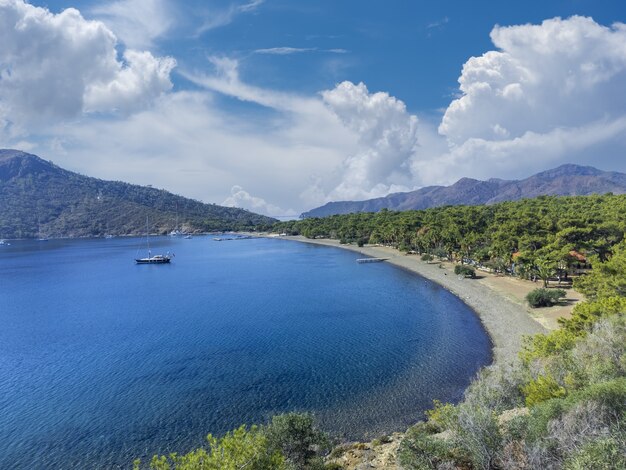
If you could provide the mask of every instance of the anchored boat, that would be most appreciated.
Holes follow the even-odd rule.
[[[148,218],[146,218],[146,239],[148,252],[148,256],[143,258],[136,258],[135,261],[138,264],[165,264],[170,263],[172,255],[168,253],[164,255],[160,254],[153,256],[150,249],[149,240],[149,235]]]

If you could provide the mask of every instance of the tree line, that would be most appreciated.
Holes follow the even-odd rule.
[[[535,276],[546,279],[560,272],[565,273],[590,267],[590,262],[607,260],[616,244],[623,240],[626,227],[626,195],[602,195],[565,197],[547,196],[485,206],[448,206],[416,211],[382,211],[375,213],[359,213],[281,222],[273,228],[291,235],[302,235],[309,238],[334,238],[346,243],[389,245],[398,249],[447,258],[454,261],[485,266],[500,271],[506,271],[524,278]]]

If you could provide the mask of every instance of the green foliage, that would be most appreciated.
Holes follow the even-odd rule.
[[[458,409],[452,404],[448,403],[444,404],[438,400],[434,400],[433,405],[434,407],[430,410],[426,411],[426,415],[428,419],[428,425],[438,432],[441,432],[451,427],[458,417]]]
[[[532,308],[545,307],[549,307],[558,304],[560,300],[566,296],[566,292],[561,289],[554,289],[538,288],[540,289],[535,289],[527,294],[526,299],[529,304]]]
[[[293,464],[298,469],[314,468],[320,464],[319,456],[327,453],[330,449],[330,443],[326,434],[317,429],[314,424],[313,416],[306,413],[289,413],[275,416],[265,430],[270,447],[276,450],[286,457],[287,461]]]
[[[150,470],[238,470],[244,468],[253,470],[286,469],[285,460],[281,454],[269,446],[267,437],[256,425],[247,430],[245,426],[241,427],[219,439],[209,434],[207,438],[208,442],[208,450],[200,448],[183,455],[173,453],[168,456],[154,456],[149,465]],[[141,461],[135,461],[133,469],[137,470],[141,468]]]
[[[558,384],[556,380],[548,375],[546,376],[540,376],[536,379],[530,381],[527,385],[522,388],[525,398],[527,407],[531,407],[537,404],[553,398],[560,398],[566,395],[566,391],[565,388]]]
[[[626,243],[621,243],[612,247],[613,254],[609,259],[602,263],[595,263],[592,272],[576,280],[574,286],[589,299],[593,301],[603,298],[618,297],[622,297],[626,296]]]
[[[587,470],[591,469],[598,470],[626,470],[626,434],[622,433],[616,437],[611,436],[597,439],[590,442],[585,445],[577,452],[571,456],[564,462],[563,470]]]
[[[432,255],[428,254],[424,254],[421,256],[421,260],[427,262],[429,262],[433,260],[434,259]]]
[[[517,253],[515,260],[515,272],[528,276],[535,275],[547,283],[559,265],[572,272],[588,269],[587,265],[569,253],[575,251],[600,262],[612,259],[611,254],[624,237],[626,204],[626,195],[596,195],[569,197],[544,197],[484,206],[449,206],[417,211],[396,212],[387,210],[376,213],[358,213],[320,218],[308,218],[296,221],[280,222],[273,230],[290,233],[297,232],[309,237],[329,237],[354,242],[364,238],[374,243],[406,248],[421,253],[428,253],[447,258],[472,260],[479,264],[490,265],[502,272],[510,272],[513,261],[512,253]]]
[[[559,322],[563,328],[574,333],[583,334],[590,329],[594,323],[603,317],[626,312],[626,297],[611,296],[613,297],[599,298],[594,301],[588,301],[577,304],[574,308],[572,313],[572,317],[568,319],[560,319]]]
[[[434,436],[427,426],[423,423],[420,423],[408,429],[400,445],[398,452],[398,458],[403,468],[410,470],[437,469],[440,465],[447,463],[469,462],[469,457],[449,439],[438,436]]]
[[[67,171],[33,156],[28,156],[18,162],[21,166],[16,170],[3,173],[2,169],[7,167],[6,161],[0,163],[0,238],[33,238],[38,236],[57,237],[95,237],[107,234],[120,235],[145,234],[146,217],[149,217],[152,233],[167,233],[176,228],[177,219],[180,226],[188,231],[200,231],[266,229],[272,226],[277,220],[244,210],[204,203],[172,194],[164,190],[92,178]]]
[[[456,275],[461,275],[468,278],[475,278],[476,274],[475,269],[469,266],[461,265],[456,265],[454,271]]]
[[[259,427],[253,426],[248,429],[244,425],[219,439],[209,434],[207,437],[208,447],[196,449],[184,455],[172,454],[165,456],[154,455],[149,464],[149,470],[238,470],[242,469],[259,470],[286,470],[290,469],[307,470],[324,469],[324,464],[322,458],[328,451],[330,447],[328,436],[316,428],[311,414],[290,413],[275,416],[267,426]],[[134,470],[147,468],[137,459],[133,465]]]

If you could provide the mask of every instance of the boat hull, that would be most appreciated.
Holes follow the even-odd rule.
[[[136,264],[165,264],[170,263],[171,259],[168,257],[153,257],[149,258],[135,259]]]

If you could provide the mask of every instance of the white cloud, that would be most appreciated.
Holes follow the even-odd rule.
[[[92,8],[89,12],[107,24],[121,41],[128,47],[138,49],[151,48],[155,39],[159,38],[169,31],[174,24],[175,13],[166,0],[118,0],[110,3],[102,3]]]
[[[71,124],[60,124],[49,131],[58,141],[47,140],[36,149],[36,153],[72,170],[106,179],[122,180],[138,184],[149,184],[207,202],[220,202],[229,197],[233,186],[243,187],[247,193],[265,200],[267,205],[282,209],[269,215],[286,215],[309,206],[298,198],[311,175],[324,173],[340,165],[343,157],[353,146],[352,136],[340,127],[331,114],[280,112],[269,120],[278,120],[276,126],[265,117],[259,122],[225,112],[214,101],[211,93],[203,92],[177,92],[166,94],[148,109],[115,119],[88,118]],[[241,193],[236,205],[250,208],[249,199],[245,204]],[[325,111],[321,102],[318,108]]]
[[[449,19],[447,16],[442,18],[441,19],[428,24],[427,24],[426,28],[429,29],[437,29],[449,23]]]
[[[239,76],[239,63],[236,59],[214,56],[209,58],[215,69],[215,74],[211,75],[182,71],[181,75],[197,85],[244,101],[253,102],[266,107],[283,111],[291,111],[300,113],[307,112],[323,112],[323,106],[318,99],[310,97],[303,97],[295,94],[256,87],[243,82]]]
[[[156,58],[149,52],[140,52],[128,49],[123,55],[127,66],[118,68],[116,75],[107,81],[95,82],[85,90],[84,103],[86,111],[119,110],[127,112],[148,106],[152,101],[162,93],[171,89],[170,73],[177,63],[171,58]]]
[[[432,123],[409,112],[403,102],[385,92],[371,93],[363,83],[344,82],[313,96],[259,87],[243,79],[239,61],[226,57],[210,57],[213,71],[182,71],[182,75],[197,85],[201,91],[171,91],[170,75],[175,60],[128,48],[119,56],[116,35],[101,21],[87,21],[72,8],[56,15],[18,0],[0,0],[0,142],[13,142],[69,168],[95,176],[157,186],[209,202],[222,202],[273,215],[284,215],[335,200],[371,198],[428,184],[450,183],[463,176],[487,178],[520,176],[568,161],[595,164],[623,154],[626,147],[626,26],[617,24],[607,29],[586,18],[556,19],[539,24],[494,29],[491,35],[498,50],[468,60],[459,79],[462,95],[449,105],[440,123]],[[230,108],[214,98],[217,92],[247,103]],[[262,3],[258,1],[233,6],[235,15],[252,11]],[[264,107],[247,114],[247,108]]]
[[[320,49],[315,47],[311,48],[282,47],[275,47],[271,48],[257,49],[253,52],[257,54],[278,55],[289,55],[301,53],[312,52],[316,52],[338,54],[345,54],[349,52],[345,49],[336,48],[334,49]]]
[[[24,128],[35,124],[76,117],[85,111],[104,112],[119,110],[129,111],[143,107],[172,86],[169,75],[176,62],[170,58],[158,58],[147,52],[140,52],[129,49],[125,51],[123,62],[118,59],[115,36],[102,22],[85,20],[77,10],[69,8],[58,14],[53,14],[45,9],[35,7],[20,0],[5,0],[0,3],[0,115],[0,123],[4,123],[4,134],[10,132],[10,128]]]
[[[606,28],[589,18],[575,17],[567,19],[555,18],[536,25],[526,25],[494,28],[490,36],[498,49],[468,60],[459,79],[462,96],[452,102],[444,114],[439,130],[451,145],[450,154],[443,161],[454,161],[455,169],[459,163],[472,161],[494,171],[493,165],[517,167],[537,158],[546,162],[561,163],[577,155],[582,158],[591,145],[610,142],[617,144],[622,141],[618,133],[606,132],[603,127],[618,127],[626,113],[626,96],[623,92],[626,79],[626,26],[620,23]],[[571,141],[560,145],[565,135]]]
[[[272,48],[258,49],[253,51],[258,54],[279,55],[289,55],[299,53],[309,52],[318,50],[315,48],[306,48],[284,47],[276,47]]]
[[[252,0],[246,3],[233,3],[228,8],[219,10],[215,9],[204,13],[205,18],[201,26],[195,30],[195,34],[199,35],[216,28],[225,26],[231,23],[240,14],[254,13],[266,0]]]
[[[275,217],[281,217],[294,216],[299,215],[292,209],[286,210],[269,203],[262,198],[253,196],[242,188],[241,186],[236,185],[231,188],[231,194],[227,199],[222,202],[222,205],[229,207],[237,207],[246,209],[258,213]]]
[[[370,93],[363,82],[356,85],[350,82],[343,82],[333,89],[322,92],[324,102],[339,119],[344,126],[358,136],[358,149],[343,162],[341,180],[327,197],[334,199],[359,199],[382,196],[390,192],[409,190],[412,184],[411,163],[415,156],[418,142],[417,135],[418,122],[417,117],[408,113],[403,102],[383,92]]]
[[[190,80],[209,89],[289,114],[287,122],[298,123],[287,132],[303,142],[314,142],[318,146],[340,149],[345,152],[341,162],[325,168],[320,165],[300,194],[300,198],[308,205],[320,204],[335,199],[361,199],[381,196],[387,193],[413,189],[412,163],[417,147],[417,118],[407,112],[405,104],[386,93],[380,92],[370,94],[365,85],[345,82],[321,93],[322,100],[283,93],[251,86],[240,80],[237,61],[229,58],[210,58],[217,70],[213,76],[184,74]]]

